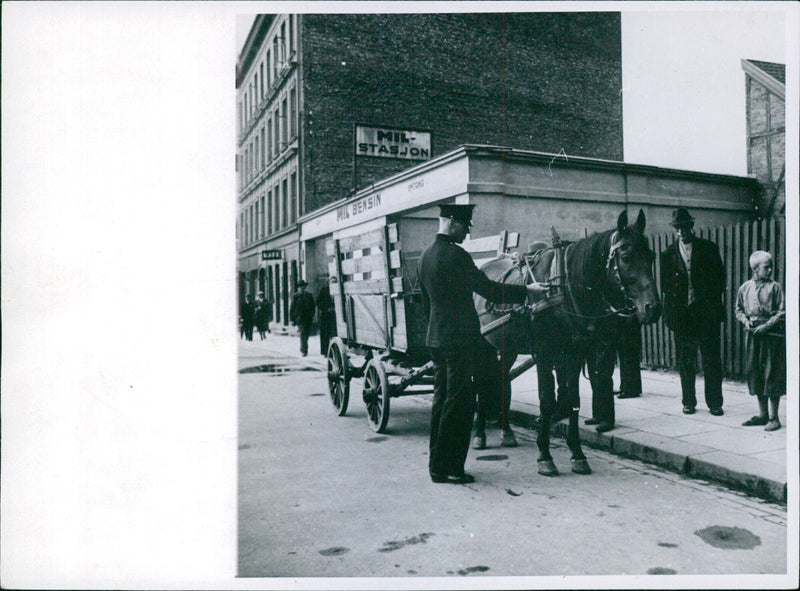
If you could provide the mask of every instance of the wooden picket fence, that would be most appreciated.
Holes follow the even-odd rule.
[[[750,277],[749,256],[754,250],[766,250],[773,256],[775,265],[773,278],[785,288],[785,258],[786,238],[784,218],[755,221],[726,226],[707,228],[696,228],[696,235],[717,243],[726,272],[726,287],[724,295],[725,319],[720,329],[723,370],[726,378],[739,379],[744,378],[744,330],[734,315],[737,292],[740,285]],[[642,367],[676,369],[676,359],[673,335],[667,328],[662,318],[659,322],[643,328]],[[656,253],[655,276],[660,278],[660,253],[676,239],[673,232],[649,236],[651,249]]]

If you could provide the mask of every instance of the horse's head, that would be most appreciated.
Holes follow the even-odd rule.
[[[623,211],[618,218],[616,231],[612,235],[607,267],[608,279],[619,287],[627,307],[635,307],[637,319],[643,324],[651,324],[659,319],[661,312],[661,305],[653,273],[654,254],[650,248],[644,234],[646,222],[644,213],[641,209],[634,225],[628,226],[627,212]]]

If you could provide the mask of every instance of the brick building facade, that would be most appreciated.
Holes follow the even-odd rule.
[[[748,173],[757,176],[761,187],[757,207],[757,217],[768,217],[774,215],[784,215],[785,209],[785,65],[775,63],[752,60],[742,60],[742,66],[746,76],[746,104]]]
[[[432,14],[258,15],[237,63],[237,107],[239,116],[237,226],[240,296],[262,292],[274,301],[275,320],[285,324],[289,300],[303,268],[298,219],[416,163],[408,160],[354,156],[354,125],[361,124],[430,131],[433,157],[469,143],[490,144],[574,156],[621,160],[623,155],[621,36],[620,13],[518,13],[510,14]],[[279,258],[262,260],[263,251]]]

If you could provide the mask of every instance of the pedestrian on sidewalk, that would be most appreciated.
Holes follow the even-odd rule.
[[[485,360],[479,319],[473,299],[474,292],[491,301],[510,303],[524,303],[527,297],[539,297],[549,288],[549,284],[507,285],[492,281],[478,269],[469,254],[457,245],[464,241],[471,225],[472,209],[475,205],[441,205],[438,232],[433,242],[424,252],[419,263],[418,274],[422,288],[423,303],[429,315],[426,339],[434,366],[434,398],[432,408],[429,453],[429,472],[433,483],[463,484],[473,482],[475,478],[463,471],[469,448],[476,394],[473,379],[476,367]]]
[[[306,291],[307,282],[301,279],[297,284],[297,291],[292,300],[290,310],[290,321],[298,327],[300,339],[300,351],[303,357],[307,356],[308,350],[308,339],[310,335],[315,311],[315,304],[313,296]]]
[[[738,291],[735,312],[736,319],[745,327],[746,363],[747,384],[750,394],[757,397],[760,413],[744,422],[744,426],[766,426],[765,431],[774,431],[781,427],[778,414],[780,397],[785,395],[786,388],[785,347],[785,305],[783,291],[780,284],[772,280],[773,258],[768,252],[759,250],[752,253],[749,259],[753,277],[741,285]]]
[[[252,341],[255,318],[255,306],[252,297],[249,293],[245,298],[245,301],[242,305],[241,311],[242,323],[242,328],[244,332],[245,340]]]
[[[265,333],[270,332],[269,325],[272,319],[272,302],[268,299],[264,298],[263,294],[259,294],[257,302],[257,306],[255,316],[256,324],[261,340],[265,339]]]
[[[694,233],[694,219],[685,207],[680,207],[673,211],[671,224],[678,238],[662,252],[660,275],[665,324],[674,332],[677,360],[681,379],[683,414],[693,414],[697,403],[695,387],[698,348],[701,354],[705,383],[705,400],[712,415],[723,416],[722,371],[719,326],[724,316],[722,297],[725,287],[725,270],[716,243],[697,237]]]
[[[617,341],[617,354],[620,372],[620,389],[618,395],[618,399],[639,398],[642,392],[641,371],[641,326],[635,317],[625,320],[620,328]]]
[[[325,282],[317,295],[316,304],[318,312],[320,343],[321,354],[326,357],[330,341],[336,334],[336,323],[334,302],[330,294],[330,290],[334,283],[335,278],[331,277],[330,280]]]

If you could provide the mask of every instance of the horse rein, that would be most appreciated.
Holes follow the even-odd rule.
[[[569,267],[566,263],[570,248],[574,246],[574,243],[567,244],[564,253],[564,286],[574,311],[570,311],[562,308],[563,313],[576,318],[593,321],[616,316],[629,318],[636,314],[636,309],[630,296],[620,276],[617,258],[617,250],[622,246],[622,242],[618,241],[618,232],[616,231],[612,234],[610,247],[605,266],[606,271],[613,271],[613,277],[614,281],[625,300],[626,304],[625,308],[617,308],[602,295],[601,299],[608,313],[597,316],[590,316],[582,314],[578,303],[574,295],[570,279]],[[533,273],[528,256],[522,254],[521,258],[525,261],[525,268],[532,281],[537,281]],[[520,265],[520,271],[525,279],[525,273]],[[558,256],[557,249],[554,256]]]

